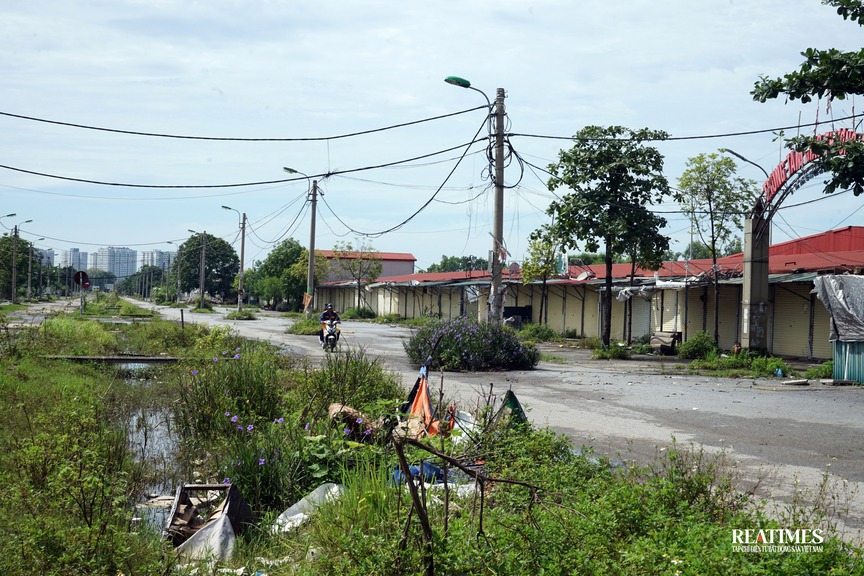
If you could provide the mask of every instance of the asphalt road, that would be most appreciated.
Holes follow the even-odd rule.
[[[675,358],[659,359],[651,357],[622,361],[594,361],[587,351],[547,345],[542,350],[556,357],[557,362],[541,362],[536,370],[492,373],[450,373],[430,375],[430,384],[436,391],[442,384],[445,397],[470,410],[490,388],[498,396],[512,388],[534,424],[549,427],[614,460],[648,463],[673,442],[702,448],[711,453],[725,453],[743,489],[759,484],[759,494],[785,506],[794,494],[813,497],[826,477],[840,508],[849,508],[841,522],[850,540],[861,542],[864,524],[864,387],[829,386],[817,383],[806,386],[783,385],[781,379],[733,379],[683,375]],[[401,374],[406,388],[415,381],[418,367],[409,365],[401,344],[411,334],[407,328],[347,321],[342,323],[343,346],[365,347],[368,353],[380,356],[388,368]],[[289,335],[284,332],[291,321],[276,314],[263,313],[254,321],[226,321],[224,313],[202,314],[183,311],[184,321],[229,325],[242,336],[269,341],[283,348],[287,354],[316,358],[324,355],[315,337]],[[180,320],[180,309],[153,307],[164,318]]]

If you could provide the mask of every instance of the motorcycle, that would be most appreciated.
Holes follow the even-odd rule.
[[[330,352],[335,352],[340,335],[340,330],[338,326],[339,322],[334,320],[328,320],[321,323],[323,338],[323,350]]]

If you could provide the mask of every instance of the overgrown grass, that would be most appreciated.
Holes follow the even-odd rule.
[[[828,379],[833,377],[833,361],[826,361],[815,367],[808,368],[804,375],[805,378],[810,379]]]
[[[197,567],[199,573],[213,573],[221,568],[273,574],[420,574],[434,565],[435,574],[705,574],[864,574],[859,549],[844,544],[831,529],[831,507],[837,493],[820,489],[815,504],[795,499],[778,515],[739,490],[723,458],[674,443],[650,465],[616,469],[586,450],[576,451],[568,439],[550,430],[503,423],[463,436],[461,444],[441,437],[424,438],[421,445],[392,443],[386,423],[405,394],[397,376],[358,349],[325,357],[322,365],[290,363],[264,344],[240,342],[228,329],[200,330],[193,339],[158,324],[138,323],[112,335],[130,349],[150,338],[184,353],[183,375],[159,385],[178,413],[174,423],[196,452],[190,467],[196,479],[234,482],[259,515],[259,525],[240,537],[234,558],[215,567]],[[124,404],[143,393],[104,370],[43,360],[26,352],[17,357],[0,356],[0,389],[4,418],[0,419],[0,574],[174,574],[177,557],[151,528],[131,523],[133,497],[140,492],[142,472],[126,442],[129,419]],[[398,445],[411,465],[426,462],[444,467],[440,452],[485,477],[482,492],[419,488],[417,508],[404,485],[393,482]],[[731,530],[818,527],[827,526],[822,551],[806,553],[742,553],[732,549]],[[274,516],[324,480],[339,482],[346,488],[340,500],[321,506],[300,529],[280,536],[269,533]],[[349,420],[331,421],[326,411],[332,402],[349,404],[359,412]],[[56,344],[68,349],[61,337],[80,338],[78,329],[55,332]],[[471,478],[450,466],[448,473],[465,483]],[[421,511],[428,520],[428,535],[417,518]],[[480,417],[496,412],[487,406]]]
[[[225,315],[226,319],[235,320],[253,320],[257,319],[256,315],[252,311],[247,309],[244,309],[240,311],[233,311]]]
[[[368,308],[362,307],[348,307],[340,316],[341,318],[348,319],[373,319],[376,317],[376,313]]]
[[[436,574],[754,574],[861,574],[864,569],[854,549],[831,535],[817,553],[743,552],[733,550],[732,530],[780,528],[805,525],[769,519],[758,502],[735,490],[723,456],[716,457],[694,448],[673,445],[648,466],[632,466],[618,473],[588,452],[576,454],[567,440],[548,431],[519,427],[500,429],[485,456],[483,475],[526,483],[521,485],[501,482],[487,483],[483,500],[472,490],[461,496],[427,488],[422,500],[432,539],[424,535],[406,489],[388,482],[394,462],[373,459],[344,477],[345,490],[339,500],[323,504],[302,528],[283,538],[257,539],[256,556],[296,558],[292,570],[298,574],[421,574],[433,566]],[[252,570],[264,567],[249,550],[243,563]]]
[[[321,323],[316,316],[315,318],[304,318],[294,322],[286,328],[285,332],[289,334],[302,335],[317,335],[321,329]]]
[[[520,337],[523,341],[536,342],[558,341],[561,340],[561,334],[557,332],[546,324],[532,323],[525,323],[518,332]]]
[[[784,361],[780,358],[759,356],[754,355],[745,350],[736,353],[720,354],[715,349],[708,352],[704,358],[694,360],[690,363],[689,371],[702,373],[709,372],[731,377],[749,376],[754,377],[789,377],[795,374],[794,370]]]
[[[592,351],[592,358],[600,360],[605,359],[605,360],[620,359],[630,359],[630,352],[624,344],[612,342],[608,347],[599,346]]]

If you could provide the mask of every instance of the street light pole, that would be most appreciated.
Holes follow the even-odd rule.
[[[12,282],[11,303],[15,305],[17,297],[17,240],[19,233],[20,225],[26,223],[32,222],[32,220],[27,220],[13,227],[12,244]]]
[[[205,265],[206,243],[206,230],[200,234],[201,238],[201,252],[200,259],[199,282],[200,295],[198,308],[203,310],[205,277]],[[188,230],[194,234],[198,234],[198,233],[190,229]]]
[[[769,271],[770,240],[764,232],[766,226],[770,226],[770,221],[763,220],[764,205],[760,194],[749,218],[744,220],[743,280],[741,310],[742,315],[740,344],[745,348],[765,352],[768,347],[768,312],[770,304]],[[757,167],[769,178],[767,171],[758,164],[729,149],[720,149],[721,152],[728,153],[747,163]]]
[[[314,292],[314,262],[316,223],[317,187],[317,180],[311,180],[310,193],[309,198],[311,205],[311,219],[310,230],[309,253],[307,267],[307,285],[306,294],[304,298],[304,306],[305,314],[307,318],[311,317],[313,308]],[[307,175],[290,168],[284,166],[283,170],[290,174],[300,174],[304,176],[310,181]]]
[[[476,91],[486,98],[489,116],[490,146],[492,137],[491,130],[492,117],[495,117],[495,141],[494,145],[495,155],[494,165],[495,173],[494,183],[495,187],[493,225],[492,268],[492,276],[491,280],[489,320],[497,324],[503,323],[503,314],[504,294],[502,289],[503,273],[502,255],[506,256],[503,239],[503,221],[504,155],[504,119],[506,115],[504,104],[505,92],[504,88],[498,88],[496,92],[495,109],[493,114],[492,103],[484,92],[471,86],[470,81],[456,76],[450,76],[444,79],[446,83]]]
[[[231,210],[237,212],[240,217],[241,242],[240,261],[238,288],[238,312],[242,311],[242,303],[244,292],[243,288],[244,274],[245,241],[246,213],[241,213],[235,209],[222,205],[223,209]]]
[[[28,266],[27,293],[27,299],[29,300],[31,296],[31,290],[32,268],[33,250],[35,250],[31,242],[29,253]],[[44,237],[36,240],[37,241],[41,241],[45,239]],[[40,266],[41,269],[41,263]]]

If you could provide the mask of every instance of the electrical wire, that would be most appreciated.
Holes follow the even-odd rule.
[[[486,109],[486,105],[476,107],[456,112],[388,126],[334,136],[297,138],[249,138],[227,137],[211,137],[169,134],[165,133],[155,133],[116,129],[46,119],[4,112],[0,111],[0,115],[24,120],[89,130],[139,136],[192,140],[243,142],[308,142],[336,140],[386,131],[452,117],[482,109]]]
[[[306,179],[305,175],[301,177],[263,181],[227,184],[203,185],[168,185],[138,184],[110,182],[76,178],[56,175],[27,170],[5,165],[0,165],[3,169],[56,179],[100,185],[119,187],[160,189],[208,189],[231,188],[277,184],[300,181]],[[452,151],[474,144],[478,140],[473,141],[442,150],[402,160],[365,167],[344,170],[309,176],[309,178],[326,178],[334,175],[359,172],[404,164]],[[460,158],[464,158],[464,154]]]
[[[653,141],[679,141],[709,139],[733,137],[776,132],[820,125],[827,122],[816,122],[776,128],[716,134],[677,137],[671,137],[641,140],[646,142]],[[578,139],[573,136],[556,136],[521,133],[509,133],[508,136],[524,137],[531,138],[573,141]],[[627,141],[631,139],[586,138],[580,138],[577,140],[590,141]],[[856,118],[855,114],[836,119],[833,121],[838,122]]]
[[[471,141],[465,145],[465,150],[456,162],[441,184],[429,199],[412,214],[401,222],[387,229],[376,232],[363,232],[355,229],[345,223],[333,210],[324,198],[323,200],[325,205],[334,217],[348,230],[359,236],[364,236],[370,238],[376,238],[397,230],[412,220],[419,214],[428,207],[441,191],[465,158],[470,147],[477,141],[477,137],[487,122],[485,118],[483,122]]]

